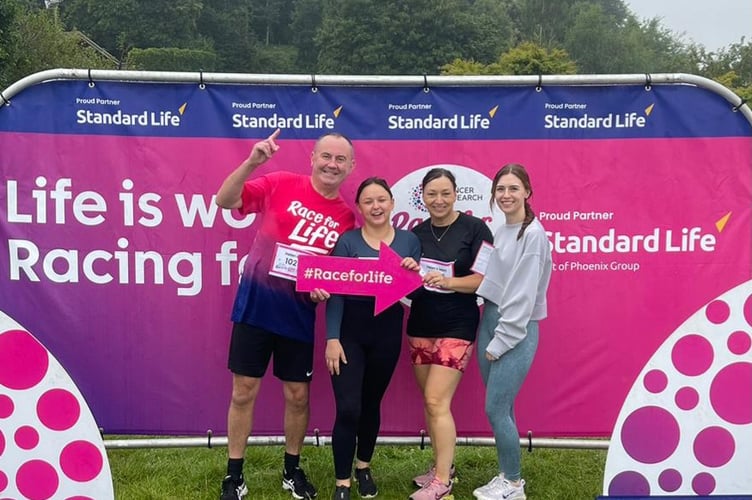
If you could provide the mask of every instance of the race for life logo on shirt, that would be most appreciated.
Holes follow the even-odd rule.
[[[421,182],[426,173],[434,168],[443,168],[448,170],[455,176],[457,187],[457,198],[455,204],[455,209],[480,218],[491,224],[491,209],[489,205],[491,186],[492,180],[483,174],[465,166],[450,164],[437,164],[427,166],[409,173],[394,183],[392,190],[396,204],[392,218],[393,223],[396,228],[410,230],[428,217],[428,212],[423,202]]]

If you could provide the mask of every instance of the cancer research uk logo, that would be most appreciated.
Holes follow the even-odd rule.
[[[450,164],[438,164],[427,166],[412,172],[399,180],[393,185],[392,189],[396,204],[392,217],[395,228],[409,230],[425,220],[429,215],[422,199],[422,191],[421,182],[426,173],[433,168],[445,168],[455,175],[457,186],[457,199],[455,205],[455,209],[482,219],[490,225],[492,221],[491,209],[489,205],[491,180],[483,174],[465,166]]]

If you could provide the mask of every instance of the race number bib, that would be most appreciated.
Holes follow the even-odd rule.
[[[298,257],[302,254],[311,254],[281,243],[277,243],[275,249],[269,274],[270,275],[293,281],[297,280]]]
[[[422,277],[429,272],[436,271],[440,273],[445,277],[449,278],[454,277],[454,262],[447,262],[426,258],[421,258],[419,263],[420,265],[420,273]],[[422,286],[427,290],[439,293],[453,293],[455,291],[443,289],[425,284]]]
[[[489,260],[494,250],[494,246],[488,242],[484,241],[481,246],[479,250],[475,260],[470,270],[481,275],[485,275]]]

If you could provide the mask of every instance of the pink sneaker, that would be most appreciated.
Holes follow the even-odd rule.
[[[438,479],[434,477],[431,482],[427,484],[417,491],[412,494],[409,498],[411,500],[439,500],[443,499],[448,500],[453,500],[452,489],[453,486],[451,480],[448,485],[443,483]]]
[[[421,475],[414,477],[413,480],[414,484],[420,488],[421,488],[428,484],[435,478],[436,474],[435,465],[432,465],[429,470],[425,473]],[[450,480],[456,483],[456,469],[453,463],[450,470]]]

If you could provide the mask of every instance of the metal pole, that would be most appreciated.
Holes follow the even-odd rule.
[[[209,432],[206,437],[180,437],[146,438],[104,439],[105,449],[127,449],[166,448],[225,447],[228,441],[226,436],[213,437]],[[537,448],[585,449],[608,449],[610,441],[602,439],[542,438],[520,438],[520,446],[531,450]],[[426,437],[385,437],[377,439],[377,444],[383,445],[416,446],[426,447],[430,446],[430,439]],[[284,436],[253,436],[248,438],[247,445],[252,446],[284,445],[285,440]],[[457,445],[476,446],[494,446],[494,438],[470,437],[457,437]],[[305,444],[311,446],[326,446],[331,444],[331,436],[312,436],[306,437]]]

